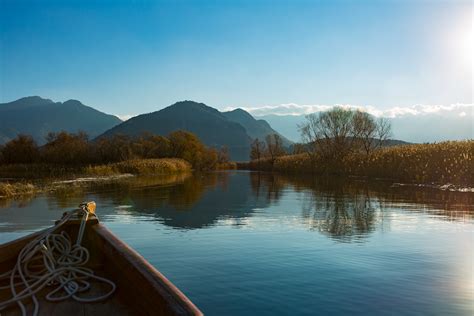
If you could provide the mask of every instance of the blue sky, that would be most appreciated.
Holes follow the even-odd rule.
[[[255,107],[284,104],[347,104],[366,105],[381,109],[419,104],[448,105],[458,103],[472,103],[472,1],[466,1],[169,1],[35,1],[31,2],[0,0],[0,103],[31,95],[38,95],[60,101],[75,99],[106,112],[120,115],[150,112],[184,99],[196,100],[221,109],[232,107]]]

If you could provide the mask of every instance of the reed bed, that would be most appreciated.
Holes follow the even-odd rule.
[[[176,158],[163,158],[159,159],[134,159],[116,163],[79,166],[74,166],[36,163],[30,164],[10,164],[0,165],[0,177],[7,178],[25,178],[29,179],[48,178],[55,178],[74,177],[86,175],[101,176],[107,176],[127,173],[132,174],[168,174],[180,172],[190,172],[192,168],[189,162],[182,159]]]
[[[1,183],[0,181],[0,198],[9,198],[20,195],[29,195],[37,193],[37,189],[33,184],[29,183]]]
[[[450,183],[470,186],[474,185],[474,140],[467,141],[453,141],[430,144],[418,144],[383,148],[375,151],[368,155],[361,153],[354,153],[347,156],[342,163],[336,165],[334,162],[326,161],[317,156],[312,157],[307,154],[290,155],[279,157],[273,163],[268,159],[263,159],[245,164],[239,164],[238,168],[267,171],[271,170],[290,173],[303,173],[334,174],[360,176],[374,178],[382,178],[415,183],[436,183],[443,184]]]
[[[111,164],[94,166],[90,166],[85,169],[86,174],[99,175],[123,174],[127,173],[132,174],[148,175],[159,174],[169,174],[183,172],[190,172],[192,169],[191,164],[182,159],[174,158],[164,158],[160,159],[137,159],[120,162]]]

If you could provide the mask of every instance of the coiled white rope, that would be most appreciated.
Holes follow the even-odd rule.
[[[81,243],[89,213],[86,205],[82,205],[82,209],[67,213],[56,226],[49,229],[25,246],[18,255],[16,263],[12,270],[0,275],[0,281],[5,280],[10,284],[4,286],[0,286],[0,290],[10,289],[12,297],[6,301],[0,302],[0,311],[11,305],[16,303],[21,310],[23,316],[27,316],[27,310],[24,301],[30,298],[34,303],[33,316],[39,315],[39,304],[36,294],[46,287],[53,287],[44,299],[55,302],[71,298],[79,302],[94,302],[106,299],[113,294],[116,288],[116,284],[105,278],[95,275],[93,271],[85,266],[89,259],[89,252]],[[54,233],[65,223],[74,216],[81,215],[81,211],[83,216],[75,245],[66,232]],[[88,297],[77,295],[91,289],[90,280],[102,281],[110,286],[110,290],[103,295]]]

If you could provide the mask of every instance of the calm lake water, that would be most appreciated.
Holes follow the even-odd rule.
[[[474,194],[421,190],[407,187],[395,188],[384,182],[369,183],[351,180],[333,180],[244,172],[224,172],[192,176],[187,175],[147,178],[133,178],[114,183],[81,187],[70,186],[66,189],[20,201],[0,201],[0,244],[50,225],[66,210],[72,209],[85,200],[95,200],[98,205],[98,215],[103,223],[140,253],[171,280],[207,315],[472,315],[474,311]]]

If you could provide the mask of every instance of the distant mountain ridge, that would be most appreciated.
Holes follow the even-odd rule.
[[[262,119],[258,120],[254,118],[251,114],[242,109],[239,108],[234,110],[226,112],[221,113],[230,120],[238,123],[242,125],[246,130],[249,136],[253,139],[257,138],[261,141],[265,141],[265,137],[270,134],[276,134],[280,135],[283,141],[283,147],[290,147],[292,144],[292,142],[273,129],[268,122]]]
[[[49,99],[44,99],[38,96],[32,96],[19,99],[15,101],[6,103],[0,103],[0,144],[5,143],[14,138],[19,134],[24,134],[31,135],[40,145],[45,143],[45,137],[50,132],[57,132],[61,131],[74,132],[83,131],[87,133],[90,138],[94,138],[117,124],[121,123],[120,119],[112,115],[106,114],[83,104],[79,101],[75,100],[69,100],[65,102],[54,102]]]
[[[251,138],[247,133],[246,129],[240,124],[229,119],[219,111],[202,103],[191,101],[180,101],[161,110],[146,114],[136,116],[112,128],[99,137],[108,137],[117,134],[122,134],[132,136],[137,136],[145,132],[148,132],[161,135],[166,135],[177,130],[185,130],[195,134],[208,146],[218,148],[226,146],[233,160],[248,160],[250,149]]]

